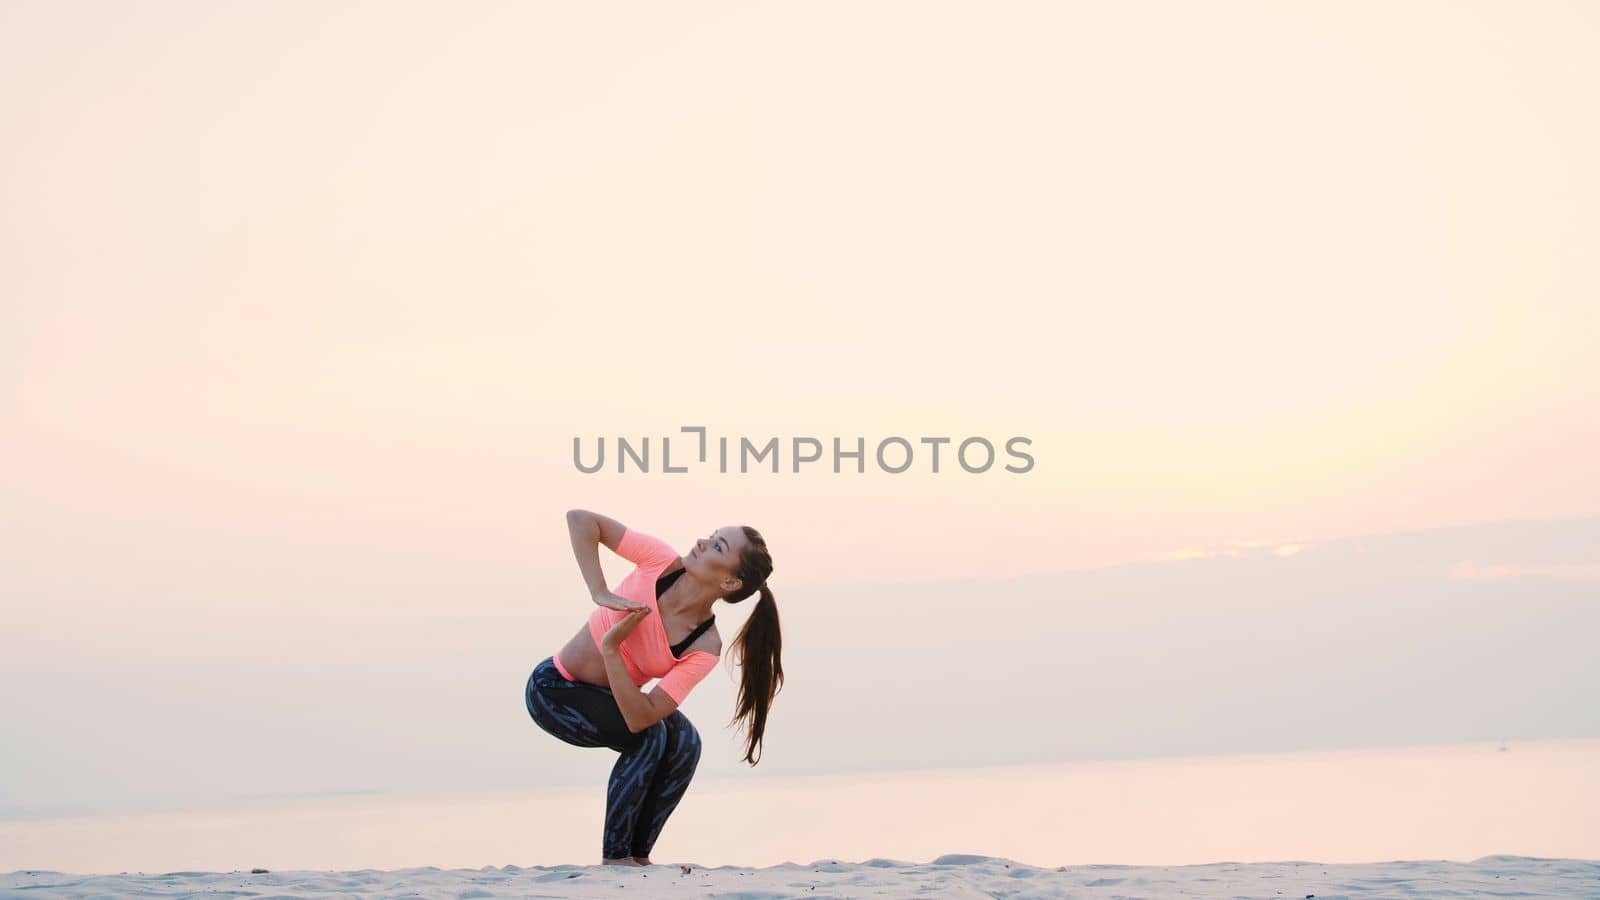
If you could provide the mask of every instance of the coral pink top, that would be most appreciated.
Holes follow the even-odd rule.
[[[718,662],[718,655],[702,650],[691,650],[681,657],[673,657],[655,594],[657,579],[667,567],[678,559],[678,553],[659,538],[626,528],[616,551],[618,555],[636,564],[636,568],[612,591],[618,595],[649,605],[653,612],[634,628],[619,645],[619,654],[634,685],[641,686],[651,678],[660,678],[659,687],[679,704]],[[610,628],[627,615],[625,611],[597,606],[586,623],[598,649]],[[558,654],[553,654],[555,667],[568,681],[576,681],[562,665]]]

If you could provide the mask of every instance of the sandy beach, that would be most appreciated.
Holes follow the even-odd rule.
[[[669,863],[638,869],[595,866],[512,866],[446,870],[432,867],[384,870],[80,875],[26,870],[0,876],[0,897],[184,896],[218,894],[251,897],[311,897],[328,895],[457,897],[608,897],[625,888],[627,896],[674,897],[697,895],[737,898],[846,897],[935,895],[946,898],[1197,897],[1302,897],[1306,898],[1491,896],[1600,897],[1600,862],[1502,855],[1484,857],[1467,863],[1421,860],[1333,865],[1308,861],[1244,864],[1226,862],[1183,866],[1084,865],[1042,868],[999,857],[948,853],[925,863],[877,858],[856,862],[829,859],[756,868]]]

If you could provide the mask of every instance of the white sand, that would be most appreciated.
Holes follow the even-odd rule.
[[[432,867],[393,870],[313,871],[76,875],[45,871],[21,871],[0,875],[0,897],[174,896],[221,893],[237,896],[303,897],[350,893],[371,895],[473,898],[496,897],[610,897],[623,887],[633,897],[679,897],[711,895],[736,898],[909,896],[968,897],[1289,897],[1293,898],[1491,896],[1600,897],[1600,861],[1496,855],[1466,863],[1424,860],[1332,865],[1305,861],[1244,864],[1226,862],[1184,866],[1087,865],[1040,868],[997,857],[949,853],[925,864],[874,858],[856,864],[824,859],[805,865],[789,863],[758,869],[729,866],[709,868],[667,862],[645,868],[587,866],[517,867],[444,870]]]

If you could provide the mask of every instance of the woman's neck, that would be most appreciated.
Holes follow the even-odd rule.
[[[694,578],[691,573],[685,571],[663,593],[658,600],[658,607],[665,614],[669,614],[675,617],[691,617],[697,623],[705,620],[710,617],[714,602],[718,599],[719,593],[714,585],[705,585]]]

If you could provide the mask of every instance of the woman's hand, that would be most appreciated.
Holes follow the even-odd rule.
[[[623,597],[607,590],[593,594],[593,602],[601,606],[626,612],[638,609],[649,609],[646,604]]]
[[[647,605],[631,611],[610,628],[603,637],[601,642],[602,650],[615,652],[627,636],[651,611]]]

